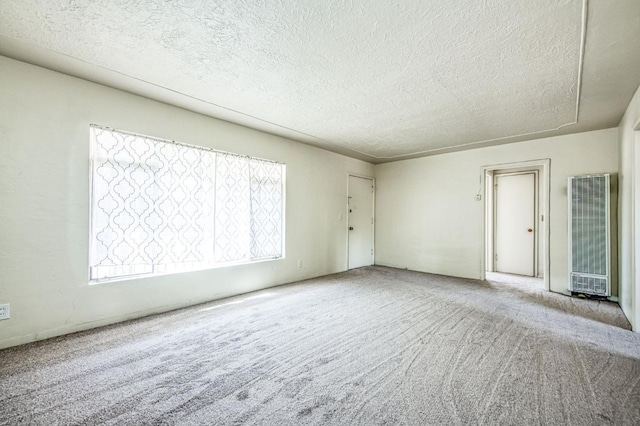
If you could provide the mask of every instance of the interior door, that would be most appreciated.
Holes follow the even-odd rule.
[[[353,269],[373,264],[373,244],[374,226],[373,222],[374,214],[374,185],[372,179],[353,176],[349,175],[348,192],[348,225],[349,229],[348,234],[348,268]]]
[[[530,276],[534,276],[535,246],[535,173],[525,173],[524,174],[502,175],[495,175],[494,180],[495,223],[494,256],[494,271]]]

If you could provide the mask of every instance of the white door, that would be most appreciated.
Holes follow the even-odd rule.
[[[349,175],[348,188],[348,225],[349,229],[348,234],[348,268],[353,269],[373,264],[373,234],[374,226],[373,222],[374,194],[374,185],[372,179],[358,177]]]
[[[530,276],[534,276],[535,246],[535,174],[531,173],[511,175],[495,175],[494,181],[495,189],[495,220],[494,265],[495,271]]]

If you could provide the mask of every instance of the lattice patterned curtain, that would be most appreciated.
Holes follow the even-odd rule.
[[[282,256],[282,249],[283,205],[282,201],[284,197],[283,190],[284,170],[281,165],[257,160],[250,160],[251,180],[251,200],[250,204],[251,212],[251,255],[253,259],[270,258],[277,258]]]
[[[215,262],[245,261],[250,259],[250,179],[249,158],[226,154],[218,154],[216,160],[216,168],[218,172],[216,176],[215,215]]]
[[[208,150],[92,126],[92,183],[90,277],[94,279],[140,274],[173,272],[203,268],[222,262],[240,262],[282,256],[284,166],[277,163]]]

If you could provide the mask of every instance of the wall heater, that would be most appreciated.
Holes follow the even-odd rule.
[[[568,182],[569,216],[569,256],[570,262],[569,281],[569,290],[573,292],[604,296],[610,296],[610,174],[593,175],[569,177]]]

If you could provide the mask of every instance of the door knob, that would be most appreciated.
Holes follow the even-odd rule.
[[[353,230],[355,229],[351,226],[350,225],[349,230]]]
[[[534,231],[530,228],[526,231],[530,232]]]

